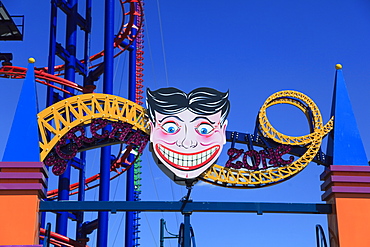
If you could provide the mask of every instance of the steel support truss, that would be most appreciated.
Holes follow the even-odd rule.
[[[158,212],[180,212],[184,214],[187,214],[195,212],[219,212],[254,213],[261,215],[264,213],[282,213],[305,214],[332,214],[332,204],[312,203],[273,203],[251,202],[195,202],[189,201],[185,203],[180,201],[81,201],[40,201],[40,211],[52,212],[69,211],[108,211],[112,213],[116,213],[122,211],[135,211]]]

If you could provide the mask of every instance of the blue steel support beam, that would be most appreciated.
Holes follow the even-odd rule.
[[[67,15],[73,14],[73,4],[68,3],[64,0],[56,0],[58,7]],[[83,18],[80,14],[76,13],[75,17],[76,21],[76,24],[83,30],[87,30],[89,29],[89,25],[88,21]]]
[[[53,75],[54,73],[55,60],[56,48],[56,42],[57,22],[57,7],[56,2],[53,0],[51,2],[51,6],[50,27],[49,47],[48,68],[48,73]],[[54,103],[54,89],[51,87],[47,87],[47,91],[46,108]],[[54,83],[52,82],[48,82],[52,84]]]
[[[104,50],[105,54],[104,59],[104,72],[103,89],[103,93],[108,94],[113,94],[113,65],[114,53],[113,49],[114,37],[114,4],[113,0],[105,0],[105,17]],[[103,202],[109,201],[110,174],[111,150],[110,145],[105,147],[101,148],[100,183],[99,194],[99,200]],[[98,247],[107,247],[108,241],[108,228],[109,212],[105,211],[100,211],[98,214],[98,221],[97,244]],[[102,130],[105,131],[106,127]]]
[[[161,218],[160,221],[160,247],[164,247],[164,226],[165,222],[163,218]]]
[[[65,79],[69,80],[70,81],[75,82],[75,74],[77,66],[76,61],[76,57],[77,29],[76,17],[77,13],[77,0],[69,0],[68,3],[70,5],[71,11],[67,16],[66,40],[66,53],[68,53],[68,56],[65,61],[66,62],[65,67]],[[73,89],[69,87],[65,87],[65,89],[73,93]],[[68,94],[64,93],[64,98],[70,97]]]
[[[50,20],[50,24],[49,45],[48,66],[48,73],[50,74],[54,74],[55,59],[56,47],[56,36],[57,26],[56,28],[57,22],[57,7],[56,2],[53,0],[51,1]],[[46,106],[47,107],[53,104],[54,102],[54,89],[51,87],[47,87]],[[45,228],[46,220],[46,214],[44,211],[41,215],[41,222],[40,226],[41,228]],[[43,244],[43,240],[40,240],[40,244]],[[50,84],[53,84],[53,82],[49,81]],[[50,137],[50,133],[48,133],[49,139]],[[49,166],[47,166],[47,170],[49,170]]]
[[[92,18],[91,16],[92,0],[86,0],[85,7],[85,15],[86,25],[84,31],[85,31],[84,36],[84,59],[85,63],[83,64],[85,73],[83,75],[83,86],[86,87],[87,85],[87,76],[89,56],[89,40],[91,29],[91,24]],[[85,186],[86,172],[86,152],[84,151],[80,153],[80,159],[77,165],[80,165],[79,174],[79,181],[80,187],[79,185],[78,201],[85,201],[85,190],[86,184]],[[80,231],[84,224],[84,212],[77,212],[78,216],[76,231],[76,235],[77,239],[83,239],[87,236]]]
[[[69,56],[65,64],[65,79],[70,81],[75,82],[76,60],[77,27],[76,21],[77,9],[77,0],[69,0],[68,3],[70,7],[71,11],[67,16],[66,29],[66,42],[65,46]],[[65,172],[59,177],[58,196],[58,200],[69,200],[69,193],[70,179],[71,171],[70,164],[67,164],[67,168]],[[62,235],[66,235],[68,226],[68,214],[62,213],[57,215],[57,223],[56,228],[58,233]],[[74,93],[74,89],[69,87],[64,87],[68,91]],[[64,92],[63,97],[67,98],[71,96]]]
[[[69,192],[70,180],[71,168],[70,164],[67,164],[67,168],[63,174],[59,176],[58,185],[58,200],[60,201],[69,200]],[[57,214],[56,225],[56,232],[61,235],[66,236],[67,234],[68,223],[69,213],[67,212],[61,212]]]
[[[86,0],[86,3],[85,8],[86,6],[85,15],[87,25],[87,29],[85,31],[84,50],[84,59],[85,63],[84,64],[86,73],[84,75],[84,79],[83,83],[85,88],[88,85],[94,85],[94,83],[92,83],[88,84],[87,78],[88,74],[87,75],[89,60],[89,40],[91,29],[91,25],[92,19],[91,14],[92,4],[92,0]]]
[[[191,240],[190,237],[190,215],[192,214],[188,213],[184,213],[184,240],[183,247],[190,247]]]
[[[100,76],[100,75],[104,73],[104,62],[94,69],[89,71],[88,76],[87,75],[85,85],[93,85],[95,81],[99,80]]]
[[[78,201],[85,201],[85,186],[86,188],[85,181],[86,177],[85,172],[85,168],[86,152],[81,152],[80,155],[80,159],[79,180],[78,197]],[[76,213],[77,217],[77,222],[76,233],[77,239],[82,238],[82,237],[79,230],[82,226],[83,224],[84,216],[83,212],[78,212]]]
[[[110,176],[109,178],[110,172],[110,159],[111,149],[109,145],[105,147],[101,148],[100,182],[99,195],[99,201],[104,202],[109,200],[109,188]],[[98,221],[97,244],[98,247],[107,247],[108,235],[108,231],[109,211],[99,211],[98,216]]]
[[[93,85],[95,81],[99,80],[99,78],[104,72],[104,63],[102,63],[94,69],[89,71],[88,75],[86,79],[86,82],[84,86],[89,85]],[[132,45],[126,50],[131,51],[134,49]],[[127,44],[127,42],[122,42],[123,46],[126,46]],[[87,60],[86,58],[85,60]]]
[[[224,212],[247,213],[256,213],[260,215],[264,213],[282,213],[305,214],[332,214],[332,204],[312,203],[269,203],[247,202],[187,202],[183,209],[183,202],[179,201],[105,201],[101,202],[97,201],[86,201],[82,202],[72,201],[40,201],[40,211],[48,211],[52,212],[61,211],[109,211],[113,213],[121,211],[136,211],[159,212],[184,212],[188,213],[197,212]]]
[[[128,99],[133,102],[136,102],[136,40],[132,43],[133,49],[129,51],[129,70],[128,95]],[[125,233],[125,247],[134,247],[134,212],[126,212]],[[135,201],[134,190],[134,169],[129,169],[126,172],[127,176],[126,185],[126,201]],[[132,29],[132,35],[135,36],[136,34],[136,29]],[[138,25],[137,24],[135,19],[134,25]]]
[[[68,50],[64,49],[64,47],[59,43],[57,43],[56,46],[56,53],[60,59],[61,58],[64,62],[69,61],[72,59],[76,60],[74,62],[76,69],[79,73],[84,75],[85,77],[87,74],[87,70],[86,63],[83,63],[76,58],[75,56],[71,56],[71,54],[69,54]]]

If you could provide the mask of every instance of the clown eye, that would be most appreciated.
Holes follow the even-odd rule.
[[[168,122],[164,124],[163,123],[162,127],[164,131],[171,134],[175,133],[180,129],[179,126],[178,126],[173,122]]]
[[[214,129],[210,124],[206,123],[202,123],[197,127],[196,128],[197,132],[202,135],[204,135],[208,134]]]

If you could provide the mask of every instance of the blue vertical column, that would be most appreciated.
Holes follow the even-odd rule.
[[[86,20],[84,43],[84,69],[87,73],[83,75],[84,77],[84,88],[86,85],[86,80],[88,68],[89,52],[89,38],[91,30],[91,0],[86,0],[85,20]],[[86,151],[80,152],[80,161],[79,178],[79,182],[78,201],[85,201],[85,192],[86,184],[85,186],[86,172]],[[78,212],[77,214],[76,239],[84,238],[86,236],[82,236],[80,230],[83,224],[84,218],[84,212]]]
[[[61,175],[59,176],[58,185],[58,200],[60,201],[65,200],[69,200],[69,193],[70,179],[71,167],[69,163],[68,162],[65,172]],[[64,236],[67,236],[68,218],[68,212],[61,212],[57,214],[56,225],[56,232]]]
[[[75,82],[76,64],[76,54],[77,32],[77,21],[78,17],[77,6],[77,0],[68,0],[68,4],[71,10],[67,15],[66,41],[66,46],[65,48],[68,54],[68,59],[65,64],[65,79],[69,80],[70,81]],[[69,87],[65,87],[66,90],[73,93],[74,91],[73,89]],[[70,97],[70,95],[66,93],[64,93],[64,98],[66,98]]]
[[[85,8],[86,6],[85,15],[86,25],[84,41],[84,61],[85,61],[84,65],[86,73],[84,76],[84,86],[86,86],[86,80],[88,68],[89,60],[89,40],[91,29],[92,19],[91,15],[92,7],[92,0],[86,0]]]
[[[48,67],[48,73],[50,74],[54,74],[55,59],[56,49],[56,36],[57,14],[57,6],[55,2],[55,0],[52,0],[51,3],[50,27],[49,42],[49,46]],[[47,87],[46,106],[47,107],[53,104],[54,102],[53,98],[54,94],[54,89],[51,87]],[[41,223],[40,227],[45,229],[46,217],[46,212],[42,212],[41,215]],[[43,244],[43,240],[40,240],[40,244]],[[49,168],[47,165],[46,169],[49,170]],[[51,83],[53,82],[48,82]]]
[[[104,74],[103,89],[103,93],[108,94],[113,94],[113,59],[114,51],[113,53],[114,33],[114,4],[113,0],[105,0],[105,29],[104,38],[105,36],[104,45]],[[109,201],[110,165],[111,146],[107,146],[102,148],[101,149],[100,181],[99,196],[99,201]],[[108,239],[108,226],[109,212],[105,211],[100,211],[98,214],[98,221],[97,246],[100,247],[107,247]]]
[[[81,152],[80,155],[79,183],[78,194],[78,201],[84,201],[85,199],[85,187],[86,189],[85,181],[86,177],[85,172],[86,164],[85,159],[86,161],[86,152]],[[81,235],[79,229],[82,227],[84,218],[84,212],[77,212],[77,216],[76,239],[80,239],[81,237]]]
[[[68,5],[71,11],[67,15],[67,19],[66,26],[67,24],[66,33],[66,50],[69,54],[68,59],[65,63],[65,79],[70,81],[75,82],[76,60],[76,54],[77,32],[77,21],[76,23],[78,17],[77,12],[77,0],[68,0]],[[70,179],[71,173],[70,162],[68,162],[66,171],[59,177],[58,194],[58,200],[69,200],[69,195]],[[63,212],[58,214],[56,223],[57,233],[64,235],[67,235],[68,221],[68,212]],[[65,87],[67,91],[74,93],[73,88]],[[66,98],[70,97],[70,94],[64,93],[63,97]]]
[[[136,39],[133,43],[133,49],[130,49],[129,54],[129,75],[128,96],[128,100],[135,102],[136,100]],[[128,211],[126,213],[125,242],[125,247],[134,247],[134,212]],[[134,167],[132,167],[125,173],[127,174],[126,187],[126,201],[135,201],[134,188]],[[132,35],[136,35],[136,29],[132,28]],[[136,19],[134,25],[137,25]]]
[[[160,247],[164,247],[164,226],[165,222],[163,218],[161,218],[160,221]]]
[[[56,51],[56,40],[57,20],[57,5],[55,1],[56,0],[52,0],[51,2],[51,6],[50,27],[49,47],[48,68],[48,73],[50,74],[54,74],[55,59]],[[46,108],[54,103],[53,97],[54,95],[54,89],[51,87],[47,87],[47,91]],[[48,82],[51,83],[53,82]]]
[[[184,235],[183,233],[184,241],[184,246],[182,247],[191,247],[190,228],[190,213],[184,213]]]

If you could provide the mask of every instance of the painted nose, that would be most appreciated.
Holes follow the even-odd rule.
[[[187,131],[183,134],[185,135],[177,141],[177,145],[186,149],[192,148],[196,147],[198,143],[192,135]]]
[[[181,147],[184,147],[186,149],[193,148],[197,146],[197,142],[194,140],[189,139],[191,138],[187,138],[183,139],[181,142],[180,140],[178,145]]]

